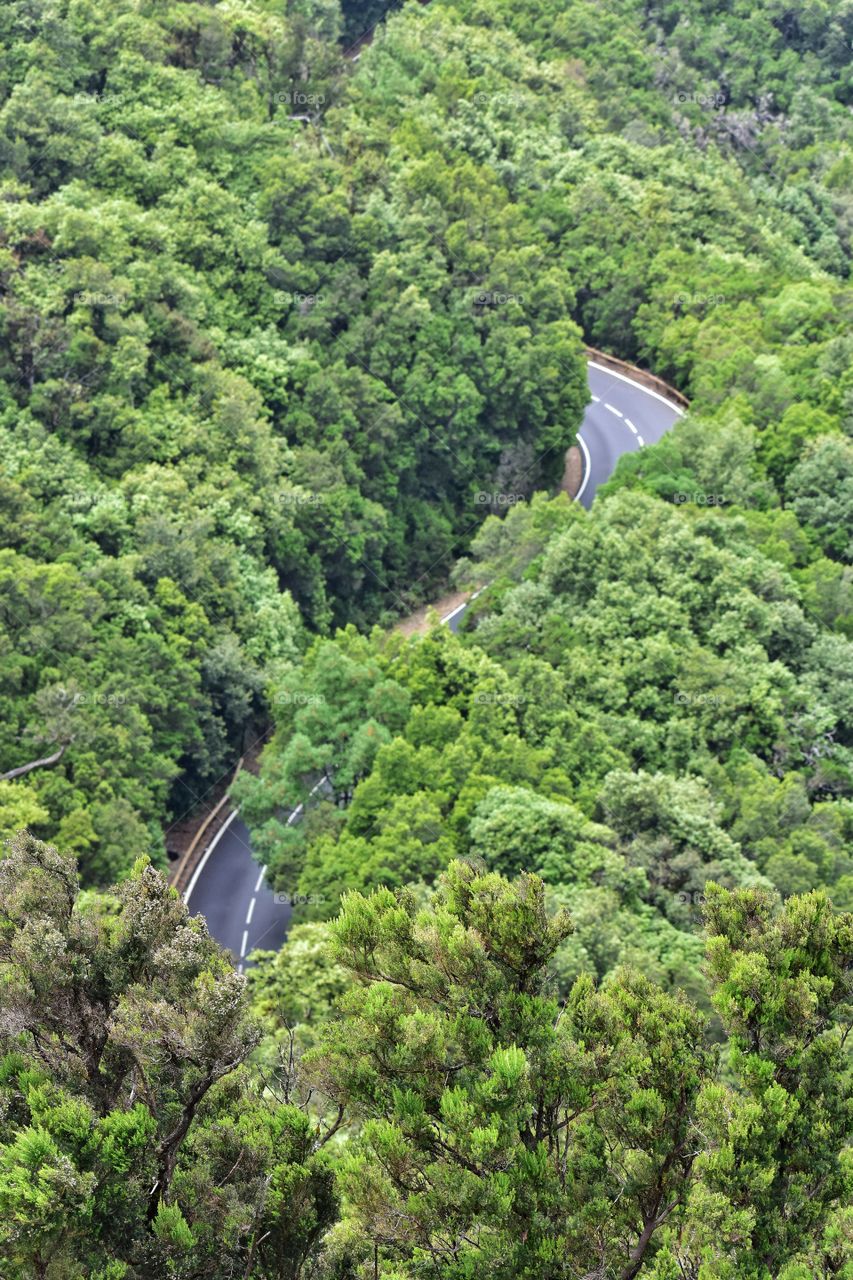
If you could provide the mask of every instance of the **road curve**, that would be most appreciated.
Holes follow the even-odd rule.
[[[646,445],[658,442],[684,412],[662,395],[591,360],[588,364],[588,378],[592,399],[586,410],[583,422],[578,434],[578,440],[584,459],[584,472],[578,499],[588,510],[598,486],[610,478],[621,455],[627,452],[634,452]]]
[[[248,830],[235,812],[210,845],[183,895],[193,914],[205,915],[211,935],[232,953],[242,972],[253,949],[278,949],[284,941],[292,911],[290,902],[278,900],[264,881],[264,870],[253,858]],[[594,361],[588,362],[588,377],[591,395],[577,439],[583,456],[583,477],[577,498],[587,510],[591,505],[597,488],[611,476],[621,455],[658,441],[684,412],[660,394]],[[442,619],[455,632],[467,606],[463,605]]]
[[[284,940],[292,911],[291,904],[272,892],[264,880],[265,870],[253,858],[248,829],[235,811],[208,847],[187,888],[183,898],[193,913],[205,916],[210,934],[231,952],[241,971],[246,963],[246,956],[255,949],[277,950]]]

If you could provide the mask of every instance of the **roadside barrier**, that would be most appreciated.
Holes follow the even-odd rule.
[[[612,370],[623,373],[635,381],[651,389],[685,409],[689,408],[689,399],[675,388],[657,376],[632,364],[590,346],[585,346],[584,350],[588,358]]]
[[[230,787],[236,778],[245,758],[241,756],[228,788],[217,804],[207,815],[199,827],[190,844],[169,875],[169,884],[182,893],[186,884],[207,846],[201,843],[205,835],[210,829],[212,824],[230,801]]]

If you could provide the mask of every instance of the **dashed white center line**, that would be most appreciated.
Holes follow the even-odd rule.
[[[246,923],[247,927],[251,922],[257,898],[253,897],[250,903],[245,923]]]
[[[605,408],[612,413],[621,419],[624,416],[622,412],[613,406],[606,402],[605,403]]]
[[[600,402],[600,397],[597,396],[593,394],[591,396],[592,401],[596,403]]]
[[[629,428],[635,435],[639,434],[637,429],[635,425],[626,416],[625,423]]]
[[[247,948],[248,934],[248,930],[244,930],[242,939],[240,955],[242,959],[245,956]]]
[[[266,871],[266,864],[261,869],[256,883],[254,892],[256,894],[260,891]]]
[[[640,447],[644,447],[644,442],[645,444],[643,437],[638,434],[638,443]]]

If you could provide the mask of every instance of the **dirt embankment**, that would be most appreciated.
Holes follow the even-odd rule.
[[[575,498],[581,486],[583,474],[583,465],[581,452],[578,446],[573,445],[566,451],[563,477],[559,487],[560,492],[565,492],[571,499]]]
[[[455,592],[444,596],[436,602],[423,606],[413,613],[396,623],[392,630],[405,636],[424,634],[429,628],[429,614],[432,609],[442,618],[453,612],[469,598],[470,592]]]

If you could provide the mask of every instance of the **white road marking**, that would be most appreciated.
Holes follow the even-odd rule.
[[[644,441],[643,437],[638,434],[638,443],[640,447],[644,447],[645,442]]]
[[[304,811],[304,804],[300,803],[292,812],[287,821],[287,825],[291,825]],[[309,797],[314,795],[323,785],[329,781],[328,775],[323,775],[319,781],[310,791]]]
[[[635,425],[626,417],[625,422],[629,428],[635,435],[639,434],[637,429]]]
[[[240,954],[241,958],[245,957],[247,948],[248,936],[248,930],[244,930],[241,946]]]
[[[606,402],[605,403],[604,407],[609,411],[621,419],[624,416],[622,412],[613,406]]]
[[[266,864],[261,869],[257,879],[254,891],[256,895],[260,891],[266,872]]]
[[[583,480],[579,490],[575,497],[575,501],[579,501],[585,489],[591,474],[591,460],[588,448],[579,431],[576,436],[577,441],[581,448],[584,458],[585,463]]]
[[[462,604],[440,619],[441,624],[445,624],[448,623],[467,607],[468,603],[468,599],[462,603]]]
[[[591,394],[591,398],[593,402],[597,403],[600,402],[600,397],[597,396],[593,394]]]
[[[480,588],[475,592],[464,602],[439,620],[441,624],[445,624],[455,617],[466,608],[474,600],[480,595],[485,588]]]
[[[636,390],[641,391],[665,404],[677,414],[683,417],[685,410],[664,396],[650,389],[628,377],[594,361],[588,361],[588,367],[594,368],[626,383]]]
[[[190,897],[207,862],[216,845],[240,810],[235,809],[228,818],[208,846],[197,867],[183,896],[184,903],[188,905]]]
[[[256,902],[256,896],[251,899],[245,923],[246,923],[247,927],[251,922]]]

